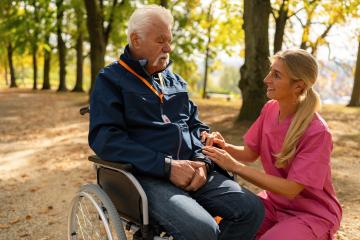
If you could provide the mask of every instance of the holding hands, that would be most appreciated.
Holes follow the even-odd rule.
[[[225,140],[219,132],[214,132],[210,133],[210,134],[205,131],[201,133],[201,139],[204,144],[205,142],[205,146],[203,149],[203,153],[210,159],[215,163],[225,170],[228,171],[232,172],[232,170],[239,166],[242,166],[243,164],[234,159],[227,151],[228,145],[225,141]]]
[[[243,166],[243,164],[234,159],[229,153],[222,149],[217,148],[213,146],[205,146],[203,149],[203,153],[210,159],[215,163],[225,170],[228,171],[233,172],[233,169],[237,168],[239,166]]]
[[[214,146],[218,147],[222,149],[224,149],[226,148],[226,144],[225,140],[219,132],[215,132],[209,133],[205,131],[204,130],[201,134],[201,142],[204,143],[205,146]]]

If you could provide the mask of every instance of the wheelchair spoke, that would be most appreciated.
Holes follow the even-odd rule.
[[[87,216],[91,216],[88,214],[86,214],[84,213],[82,201],[80,201],[79,204],[79,208],[82,214],[82,216],[84,220],[84,224],[86,227],[88,223],[89,224],[91,228],[92,222],[91,224],[91,220],[89,220]]]
[[[84,235],[83,228],[82,227],[82,223],[81,225],[80,220],[77,214],[76,217],[78,224],[81,235],[84,240],[86,239]]]
[[[69,234],[69,239],[84,240],[125,240],[126,238],[121,221],[116,210],[108,196],[103,192],[99,186],[92,184],[82,186],[77,198],[73,198],[72,209],[69,218],[69,226],[68,230]]]
[[[76,215],[76,216],[78,220],[79,228],[83,237],[84,240],[88,239],[91,240],[102,240],[101,233],[102,232],[103,232],[103,236],[105,233],[105,238],[103,239],[107,239],[106,232],[101,230],[102,226],[102,222],[99,218],[97,211],[93,212],[92,210],[91,214],[87,206],[89,204],[80,200],[79,205],[79,212],[80,216]],[[98,227],[93,224],[94,222],[98,222],[99,223],[99,227]],[[80,219],[81,217],[82,221]]]

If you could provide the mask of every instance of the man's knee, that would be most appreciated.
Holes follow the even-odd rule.
[[[186,229],[183,229],[183,234],[186,235],[185,239],[201,240],[205,239],[210,240],[217,240],[220,233],[219,227],[215,221],[215,220],[211,218],[209,219],[188,219]]]
[[[258,196],[251,192],[246,189],[243,189],[243,193],[241,193],[245,195],[235,197],[232,201],[234,205],[236,204],[237,206],[232,206],[234,210],[232,213],[233,215],[234,221],[244,221],[242,220],[250,221],[254,224],[258,226],[260,226],[264,218],[265,212],[265,210],[262,202]]]

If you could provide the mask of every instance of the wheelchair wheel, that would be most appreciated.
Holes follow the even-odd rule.
[[[68,220],[68,240],[86,240],[90,239],[109,240],[127,240],[122,223],[115,207],[107,195],[98,185],[92,184],[87,184],[82,186],[73,200],[72,203]]]

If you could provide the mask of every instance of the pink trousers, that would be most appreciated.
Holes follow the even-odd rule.
[[[265,207],[265,217],[263,222],[256,236],[256,240],[327,240],[332,239],[329,233],[325,228],[324,233],[319,236],[315,235],[313,231],[310,226],[310,224],[317,224],[315,223],[306,223],[301,219],[295,216],[292,216],[282,212],[277,211],[273,206],[271,202],[265,199],[262,199]]]

